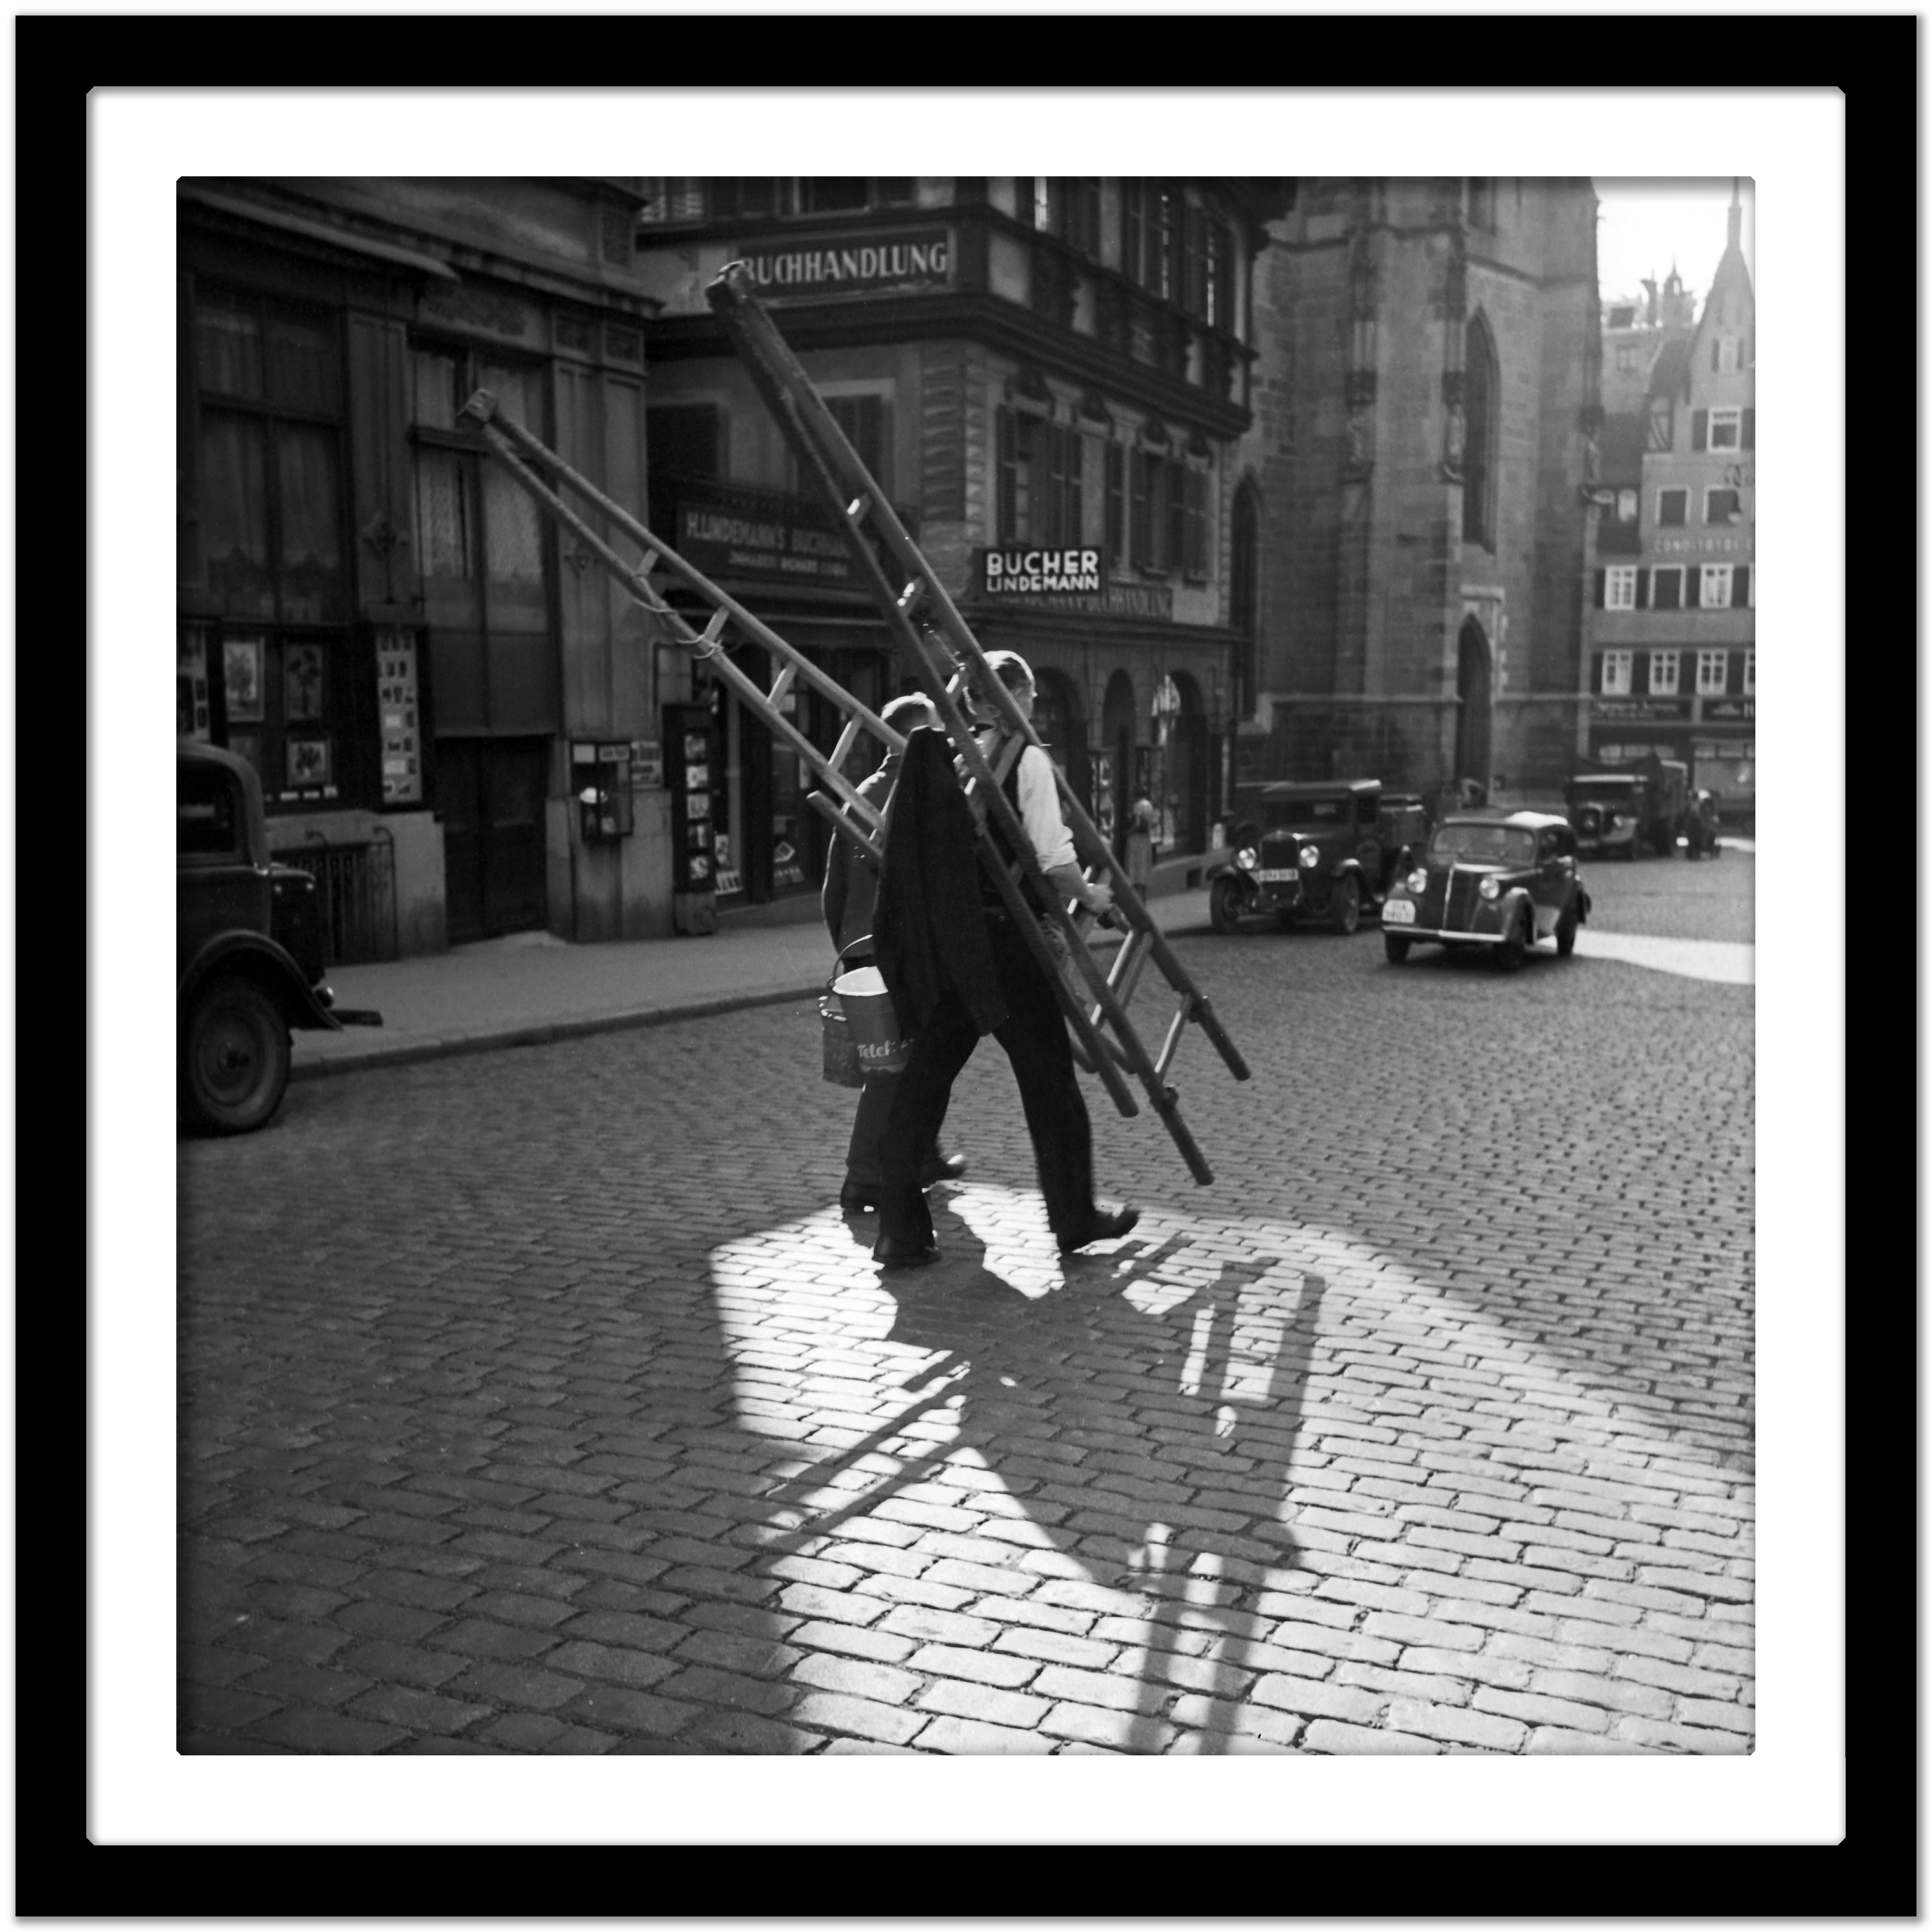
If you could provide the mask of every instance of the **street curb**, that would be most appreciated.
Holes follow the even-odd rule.
[[[433,1060],[502,1048],[548,1044],[612,1031],[634,1029],[817,997],[824,992],[824,981],[818,980],[781,991],[764,991],[556,1022],[510,1026],[368,1049],[292,1065],[289,1076],[291,1081],[400,1066]]]

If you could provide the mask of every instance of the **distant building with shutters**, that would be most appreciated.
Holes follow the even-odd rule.
[[[1598,404],[1600,331],[1596,284],[1595,195],[1587,178],[1304,179],[1291,210],[1273,220],[1255,273],[1255,424],[1240,445],[1238,498],[1252,500],[1258,524],[1256,695],[1237,740],[1240,772],[1252,778],[1378,777],[1390,785],[1426,791],[1468,778],[1496,793],[1554,797],[1574,761],[1580,726],[1586,478]]]
[[[1727,817],[1750,814],[1755,798],[1754,296],[1740,244],[1741,210],[1733,200],[1726,244],[1701,315],[1689,328],[1668,328],[1652,363],[1640,407],[1605,416],[1598,501],[1592,510],[1588,715],[1582,753],[1589,766],[1615,769],[1655,756],[1688,761],[1695,784],[1718,791]],[[1634,520],[1621,514],[1634,475],[1637,497]]]

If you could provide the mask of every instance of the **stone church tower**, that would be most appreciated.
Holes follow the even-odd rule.
[[[1586,486],[1594,479],[1600,350],[1596,275],[1595,198],[1588,181],[1481,178],[1305,180],[1257,260],[1254,287],[1254,424],[1238,452],[1234,530],[1254,531],[1251,584],[1234,586],[1251,668],[1237,760],[1241,777],[1379,777],[1392,787],[1426,790],[1465,778],[1511,798],[1560,789],[1578,741]]]

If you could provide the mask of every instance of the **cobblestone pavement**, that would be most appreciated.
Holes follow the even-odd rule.
[[[1434,954],[1390,968],[1374,936],[1258,934],[1175,941],[1255,1068],[1237,1085],[1196,1036],[1177,1080],[1217,1181],[1196,1190],[1155,1120],[1121,1119],[1091,1087],[1102,1192],[1146,1210],[1130,1238],[1063,1264],[1048,1238],[1009,1070],[988,1040],[960,1080],[946,1135],[973,1171],[934,1197],[943,1262],[883,1276],[835,1203],[850,1096],[820,1082],[815,1017],[803,1004],[302,1084],[261,1135],[180,1144],[180,1745],[202,1752],[1741,1752],[1752,1742],[1752,992],[1546,952],[1513,979]],[[1636,884],[1696,896],[1720,866],[1634,867]]]

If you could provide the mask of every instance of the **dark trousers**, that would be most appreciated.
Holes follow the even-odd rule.
[[[1054,989],[1009,916],[1000,912],[987,918],[994,962],[1010,1016],[994,1034],[1010,1060],[1021,1095],[1051,1227],[1058,1238],[1082,1235],[1094,1220],[1090,1123],[1074,1066],[1064,1017]],[[913,1043],[908,1066],[898,1077],[881,1143],[880,1233],[917,1246],[932,1239],[934,1228],[918,1178],[943,1124],[953,1082],[980,1036],[964,1003],[949,993]]]
[[[849,1180],[875,1188],[881,1180],[883,1146],[887,1123],[902,1075],[898,1072],[878,1072],[866,1073],[845,1159]]]

